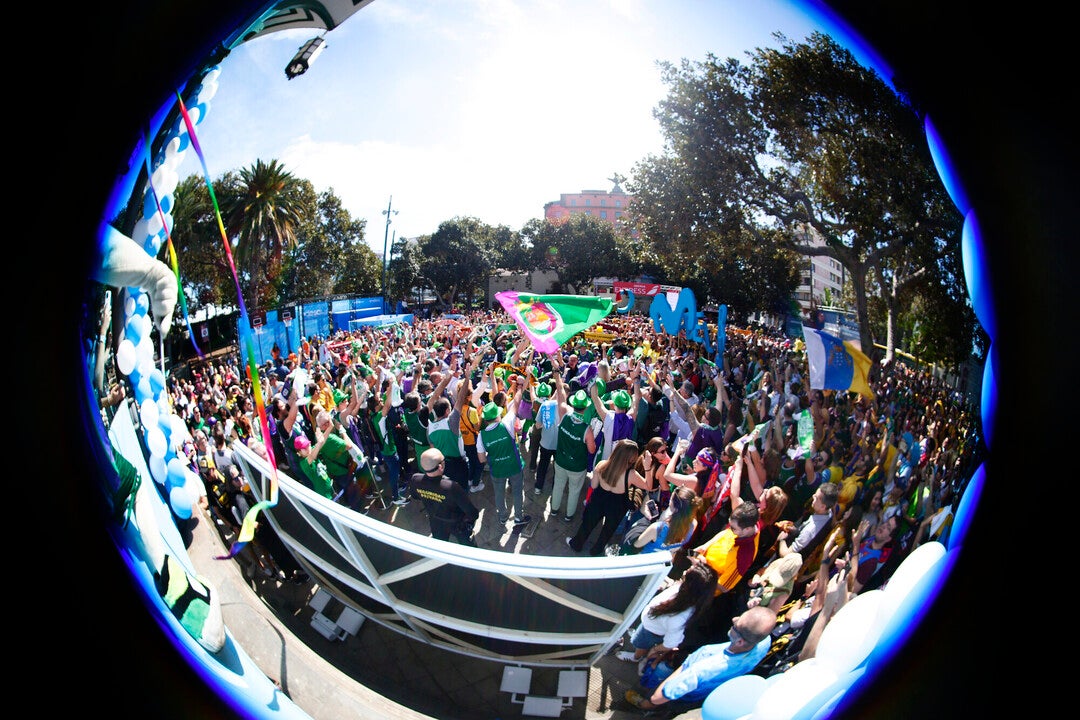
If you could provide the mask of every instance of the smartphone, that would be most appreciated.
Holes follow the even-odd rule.
[[[659,510],[657,504],[655,500],[650,499],[646,501],[646,515],[651,518],[655,518],[659,515]]]

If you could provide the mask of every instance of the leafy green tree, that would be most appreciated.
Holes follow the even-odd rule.
[[[441,223],[438,229],[422,243],[423,260],[421,264],[421,274],[432,282],[443,302],[452,307],[456,303],[460,288],[464,289],[467,302],[471,302],[474,293],[493,268],[488,250],[490,246],[490,227],[473,218],[458,217]]]
[[[534,219],[527,222],[521,232],[531,257],[532,267],[555,270],[563,291],[576,294],[588,293],[595,278],[604,277],[627,278],[637,270],[627,239],[621,238],[610,223],[584,213],[576,213],[554,222],[546,219]]]
[[[664,154],[643,159],[635,172],[633,210],[644,238],[662,248],[657,251],[669,269],[686,266],[706,248],[715,253],[721,244],[739,245],[765,258],[777,247],[802,255],[834,257],[850,275],[863,348],[873,347],[866,282],[874,272],[885,279],[878,288],[896,293],[885,309],[895,316],[902,293],[936,271],[940,261],[958,241],[962,219],[950,202],[934,170],[918,111],[825,34],[815,33],[805,43],[793,44],[778,35],[783,48],[754,50],[748,65],[710,55],[703,63],[660,64],[670,91],[655,112],[665,136]],[[935,282],[952,282],[948,276],[935,276]]]
[[[206,305],[237,306],[236,285],[218,224],[204,179],[199,175],[192,175],[179,181],[174,192],[173,212],[174,226],[170,234],[176,251],[181,280],[183,284],[189,312]],[[238,182],[235,173],[228,173],[215,183],[215,197],[219,188]],[[166,261],[166,248],[164,244],[158,258]]]
[[[493,258],[491,267],[505,269],[514,272],[527,272],[536,268],[533,263],[532,246],[528,244],[520,231],[515,231],[504,225],[500,225],[490,229],[488,236],[489,248]]]
[[[388,266],[388,275],[389,297],[398,300],[403,300],[410,304],[416,302],[415,289],[422,284],[421,269],[423,258],[420,242],[416,239],[399,238],[394,241],[391,251]]]
[[[294,249],[297,243],[297,232],[304,217],[313,214],[315,195],[309,182],[300,181],[275,160],[266,163],[259,159],[254,165],[239,171],[239,184],[218,197],[227,234],[235,244],[234,253],[238,267],[246,275],[241,285],[250,306],[258,307],[272,305],[282,271],[285,252]]]

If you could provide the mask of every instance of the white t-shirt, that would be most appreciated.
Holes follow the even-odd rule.
[[[652,609],[675,595],[678,591],[680,584],[675,583],[658,594],[652,599],[642,612],[641,617],[642,626],[647,630],[657,635],[663,636],[663,645],[668,648],[677,648],[684,638],[685,627],[693,612],[693,607],[687,608],[675,614],[656,616],[650,615]]]

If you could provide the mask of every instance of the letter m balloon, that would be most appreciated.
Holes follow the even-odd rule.
[[[654,297],[649,310],[650,318],[653,322],[655,331],[675,335],[682,329],[686,337],[703,345],[707,354],[712,354],[712,347],[706,322],[696,308],[696,299],[691,289],[681,288],[675,308],[671,308],[666,297]]]

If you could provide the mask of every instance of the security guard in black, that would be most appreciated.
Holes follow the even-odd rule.
[[[419,464],[423,472],[413,474],[410,481],[411,494],[422,501],[429,520],[432,536],[437,539],[450,541],[452,535],[462,544],[476,546],[472,536],[473,525],[479,516],[479,511],[470,500],[468,492],[459,484],[444,475],[445,459],[441,451],[436,448],[429,448],[422,453]]]

